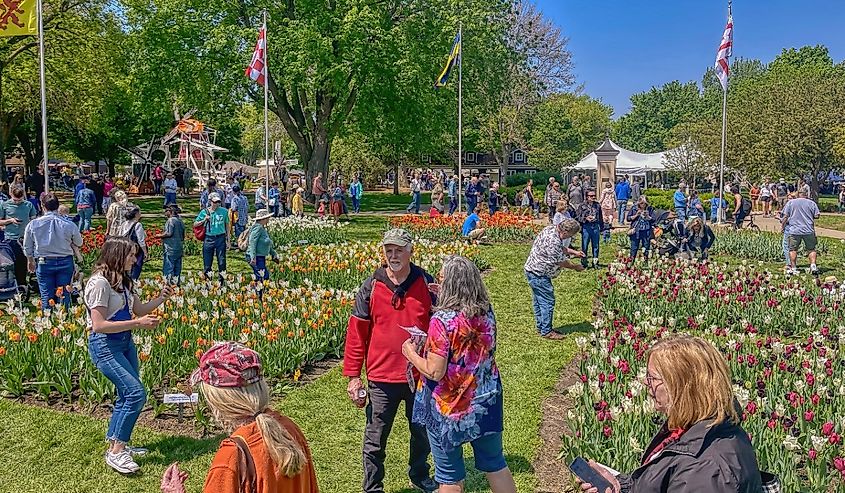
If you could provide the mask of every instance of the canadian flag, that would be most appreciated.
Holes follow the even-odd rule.
[[[252,80],[256,81],[259,85],[264,86],[266,79],[266,28],[261,28],[259,31],[259,35],[251,61],[245,71],[245,75]]]
[[[729,59],[732,53],[732,48],[733,26],[732,16],[729,16],[718,51],[715,63],[715,68],[716,74],[719,79],[724,90],[727,90],[728,79],[730,70],[729,67]]]

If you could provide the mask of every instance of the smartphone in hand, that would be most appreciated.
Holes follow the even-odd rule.
[[[600,493],[605,493],[609,487],[613,492],[613,488],[609,481],[603,477],[600,473],[591,467],[585,459],[578,457],[569,465],[569,469],[583,482],[592,484]]]

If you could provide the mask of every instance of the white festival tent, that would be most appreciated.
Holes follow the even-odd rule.
[[[668,151],[657,153],[640,153],[625,149],[608,139],[608,141],[613,148],[619,152],[617,157],[616,170],[616,175],[645,176],[647,172],[661,172],[666,170],[664,162],[664,156]],[[595,152],[591,152],[570,169],[571,171],[580,170],[596,170],[598,165],[597,157]]]

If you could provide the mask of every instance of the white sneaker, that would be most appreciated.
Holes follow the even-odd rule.
[[[131,474],[136,472],[140,469],[137,463],[133,460],[131,455],[126,449],[123,452],[115,453],[107,452],[105,456],[106,465],[107,464],[118,472],[124,474]]]
[[[144,456],[148,453],[148,449],[140,447],[133,447],[125,444],[125,450],[129,453],[131,457],[140,457]]]

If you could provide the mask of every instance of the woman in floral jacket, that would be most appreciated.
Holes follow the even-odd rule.
[[[431,319],[423,357],[417,353],[417,345],[410,339],[402,347],[403,353],[422,375],[417,388],[413,413],[413,422],[425,425],[435,465],[435,480],[440,484],[439,493],[461,493],[466,474],[462,453],[462,444],[469,443],[473,448],[476,468],[485,473],[493,493],[516,493],[515,483],[505,461],[502,445],[503,418],[502,387],[495,359],[496,345],[496,323],[487,292],[478,269],[471,260],[459,256],[451,256],[445,260],[439,276],[440,286],[435,285],[439,300]]]

